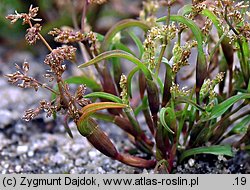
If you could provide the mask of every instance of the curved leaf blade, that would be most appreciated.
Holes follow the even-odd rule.
[[[135,73],[139,71],[139,67],[138,66],[134,68],[133,68],[128,75],[127,79],[128,89],[128,94],[131,99],[132,97],[132,79],[135,74]]]
[[[211,154],[218,155],[233,156],[233,153],[230,146],[225,146],[217,145],[213,145],[215,146],[205,147],[200,147],[187,150],[183,152],[180,158],[180,162],[182,162],[184,159],[193,155],[200,154]]]
[[[237,102],[244,99],[250,98],[250,93],[243,93],[245,94],[240,94],[233,96],[219,104],[214,106],[211,111],[209,119],[214,119],[219,117],[223,114],[233,105]]]
[[[96,82],[96,81],[89,78],[90,77],[82,76],[72,76],[74,77],[70,77],[66,79],[65,78],[65,82],[69,84],[84,84],[88,87],[92,89],[93,91],[97,91],[101,90],[101,88],[99,84],[97,83]]]
[[[118,103],[122,103],[122,100],[118,97],[112,94],[111,94],[104,92],[92,92],[94,93],[90,93],[84,96],[84,98],[91,98],[95,97],[98,98],[102,98]]]
[[[137,65],[142,71],[148,79],[152,80],[152,77],[150,71],[148,69],[139,59],[132,55],[124,51],[120,50],[113,50],[105,52],[97,56],[93,59],[77,67],[82,68],[83,68],[97,63],[105,59],[111,58],[115,57],[122,58],[126,59]]]
[[[144,50],[143,45],[141,41],[132,31],[128,31],[129,36],[132,38],[137,47],[139,51],[139,58],[141,58],[143,54]]]
[[[111,102],[97,102],[99,103],[95,103],[89,104],[81,109],[82,114],[83,113],[78,122],[79,123],[85,122],[87,118],[88,118],[94,113],[101,110],[108,109],[116,109],[123,108],[127,107],[127,105],[119,103]]]
[[[236,124],[233,128],[229,133],[230,134],[239,134],[246,133],[249,125],[250,125],[250,115],[248,115],[248,116],[243,119],[243,120]]]
[[[170,113],[172,111],[171,108],[162,108],[160,111],[160,121],[164,128],[169,132],[173,134],[174,134],[174,133],[167,124],[165,119],[166,113]]]
[[[176,100],[176,102],[181,103],[186,103],[192,106],[193,107],[197,110],[198,110],[202,112],[206,111],[205,110],[204,108],[197,104],[193,101],[189,99],[182,97],[178,97]]]
[[[116,24],[109,30],[105,36],[102,45],[101,43],[101,48],[102,52],[109,50],[109,45],[110,47],[113,38],[117,33],[127,28],[134,27],[138,27],[142,29],[142,30],[146,32],[150,29],[149,26],[144,23],[144,22],[132,19],[124,19]]]

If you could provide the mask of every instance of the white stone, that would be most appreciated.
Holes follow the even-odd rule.
[[[191,158],[191,159],[188,160],[188,165],[191,167],[193,167],[195,163],[195,160]]]
[[[22,171],[22,167],[19,165],[18,164],[15,168],[15,171],[18,173]]]
[[[26,145],[19,145],[17,148],[17,152],[18,154],[22,154],[27,153],[28,149],[28,146]]]

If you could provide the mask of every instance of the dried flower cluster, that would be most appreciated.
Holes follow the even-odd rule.
[[[99,4],[99,5],[107,2],[107,0],[88,0],[88,3],[93,4]]]
[[[224,1],[215,1],[215,4],[210,6],[209,9],[217,16],[219,21],[220,21],[222,27],[225,31],[224,32],[231,30],[233,31],[233,33],[229,33],[229,38],[231,39],[231,43],[237,41],[237,39],[241,37],[242,36],[249,40],[249,22],[247,22],[247,8],[249,8],[249,2],[240,1],[240,2],[231,1],[227,0],[222,0]]]
[[[212,28],[212,24],[213,24],[211,20],[210,19],[206,19],[205,23],[202,29],[202,34],[203,32],[204,36],[208,36],[210,31]]]
[[[67,28],[62,29],[54,28],[53,30],[49,32],[50,35],[55,36],[57,36],[53,39],[57,42],[64,43],[69,43],[80,42],[86,39],[86,36],[82,33],[79,31],[75,31],[71,29]]]
[[[25,36],[26,41],[31,45],[35,44],[36,42],[36,40],[40,39],[38,35],[38,34],[41,30],[42,26],[41,28],[40,24],[36,23],[38,24],[36,24],[33,26],[27,29],[27,34]]]
[[[44,61],[44,63],[50,66],[52,72],[56,74],[59,78],[61,76],[66,69],[66,66],[62,64],[64,61],[65,60],[71,60],[74,58],[76,50],[77,49],[72,46],[62,46],[64,47],[59,47],[55,49],[53,49],[51,53],[47,55]]]
[[[91,103],[92,102],[88,99],[83,97],[85,96],[84,95],[86,92],[86,86],[84,85],[79,85],[75,94],[75,100],[79,106],[83,107]]]
[[[94,32],[90,31],[90,33],[89,31],[87,35],[88,43],[90,47],[91,52],[95,55],[97,52],[98,46],[97,42],[98,42],[96,35]]]
[[[33,8],[32,4],[29,9],[29,13],[28,14],[26,13],[18,13],[16,10],[15,14],[11,14],[6,17],[7,19],[11,20],[11,23],[15,23],[17,20],[22,19],[23,19],[23,24],[30,24],[30,20],[37,21],[41,21],[41,19],[35,18],[37,16],[39,8],[37,7]]]
[[[5,75],[8,79],[8,83],[9,82],[13,84],[17,84],[18,87],[23,88],[34,88],[36,92],[37,91],[39,86],[40,85],[38,81],[31,77],[27,76],[29,69],[29,64],[26,62],[24,62],[22,66],[22,68],[17,65],[16,64],[17,71],[14,73],[13,74],[9,74]]]

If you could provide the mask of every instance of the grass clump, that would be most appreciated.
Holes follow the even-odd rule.
[[[73,137],[70,129],[66,123],[72,118],[80,134],[87,138],[94,147],[104,154],[116,160],[132,166],[144,168],[152,168],[171,173],[174,162],[182,162],[185,158],[197,154],[209,154],[233,156],[231,148],[249,149],[250,125],[249,105],[250,91],[249,77],[250,73],[249,31],[250,27],[248,9],[249,5],[243,2],[220,0],[214,2],[198,1],[182,6],[177,14],[171,14],[171,9],[176,0],[145,1],[139,19],[125,19],[117,23],[103,36],[93,31],[85,32],[86,22],[85,18],[89,5],[95,3],[105,3],[105,1],[86,1],[82,8],[81,28],[61,29],[56,28],[49,32],[55,40],[63,45],[53,49],[41,34],[42,28],[37,17],[38,7],[31,6],[28,13],[17,13],[6,16],[13,23],[20,19],[29,26],[25,37],[27,42],[32,45],[38,40],[42,41],[50,52],[43,61],[51,69],[43,75],[50,80],[50,84],[44,84],[33,78],[28,76],[29,64],[25,62],[22,67],[17,66],[18,71],[12,74],[6,74],[10,82],[24,88],[30,87],[37,90],[41,87],[50,90],[53,97],[51,101],[42,100],[37,108],[27,110],[23,118],[28,121],[38,115],[42,110],[46,112],[48,117],[61,113],[65,115],[65,127],[69,135]],[[98,119],[113,123],[125,131],[137,150],[134,155],[119,153],[109,138],[98,125]],[[73,76],[65,79],[63,75],[67,68],[65,60],[76,62],[76,45],[80,47],[84,62],[78,66],[83,72],[82,76]],[[181,79],[179,73],[186,67],[190,67],[190,56],[196,56],[195,68],[185,79]],[[182,87],[182,80],[189,81],[195,71],[195,86]],[[229,144],[221,143],[226,139],[235,135],[240,139]],[[166,10],[166,15],[160,18],[155,17],[160,8]],[[80,85],[74,93],[69,89],[71,83]],[[130,62],[134,65],[130,70],[123,70],[124,65]],[[124,39],[133,43],[138,51],[131,50],[129,44]],[[138,117],[144,117],[145,124],[138,121]],[[137,153],[143,153],[144,157],[139,157]],[[144,131],[147,124],[148,132]],[[86,93],[87,89],[93,92]],[[105,109],[107,112],[98,112]],[[140,36],[136,35],[140,31]]]

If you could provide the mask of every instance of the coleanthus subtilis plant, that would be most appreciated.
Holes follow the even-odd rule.
[[[16,73],[6,75],[11,83],[15,83],[24,88],[31,87],[38,91],[39,86],[52,91],[54,99],[50,101],[41,101],[39,107],[35,109],[29,109],[24,116],[24,120],[29,120],[38,115],[41,110],[47,111],[47,116],[61,112],[65,114],[65,122],[72,118],[81,134],[87,138],[92,145],[105,155],[129,165],[137,167],[162,169],[160,171],[171,172],[175,161],[180,162],[190,156],[197,154],[209,154],[233,156],[231,147],[249,149],[250,125],[250,114],[249,107],[250,89],[249,78],[250,74],[249,27],[249,20],[248,3],[223,0],[213,2],[207,1],[195,1],[191,4],[183,6],[176,15],[170,13],[175,0],[164,1],[144,1],[139,20],[129,19],[122,20],[116,24],[103,36],[93,32],[84,33],[85,16],[89,3],[104,3],[104,1],[86,1],[83,10],[81,29],[55,29],[49,32],[57,42],[63,43],[63,46],[52,49],[40,33],[42,29],[37,22],[41,20],[36,18],[38,8],[31,7],[28,14],[24,13],[6,16],[13,23],[22,18],[24,24],[31,26],[27,31],[26,39],[30,45],[41,39],[50,51],[43,62],[51,68],[44,76],[50,80],[56,82],[56,89],[27,76],[29,66],[26,62]],[[99,127],[96,120],[102,120],[114,123],[126,132],[137,149],[145,154],[145,158],[119,153],[109,138]],[[77,49],[71,45],[65,45],[77,42],[84,51],[83,55],[85,62],[78,67],[84,69],[93,64],[99,76],[85,76],[63,79],[63,73],[67,70],[64,60],[75,60],[75,53]],[[195,67],[195,86],[181,87],[179,72],[185,67],[192,67],[189,59],[194,49],[198,52]],[[122,40],[121,35],[133,41],[139,51],[133,52]],[[227,145],[219,145],[223,140],[234,135],[240,135],[240,140]],[[133,63],[134,67],[128,71],[122,70],[122,63],[121,58]],[[78,83],[80,77],[82,83],[74,94],[70,92],[68,83]],[[155,15],[161,6],[168,11],[166,16],[157,19]],[[142,30],[144,36],[136,36],[136,29]],[[72,138],[72,134],[66,122],[65,128]],[[145,118],[145,124],[138,122],[139,117]],[[92,89],[92,93],[86,94],[86,88]],[[145,132],[145,127],[141,125],[148,125],[149,133]],[[109,63],[112,65],[111,69],[105,65]],[[138,77],[137,83],[132,79]],[[101,110],[107,110],[107,112],[97,112]],[[228,77],[228,84],[224,81]],[[216,31],[212,30],[213,25]],[[169,47],[173,47],[171,52]],[[235,55],[239,59],[234,59]],[[189,80],[189,76],[184,80]],[[32,22],[36,22],[33,26]]]

